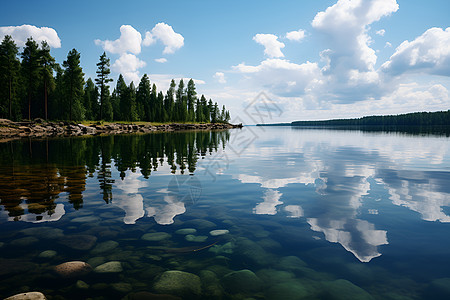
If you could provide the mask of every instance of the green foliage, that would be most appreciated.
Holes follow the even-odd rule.
[[[0,46],[0,117],[19,120],[25,117],[31,119],[38,117],[56,120],[86,120],[173,122],[227,122],[226,112],[220,113],[217,103],[207,102],[204,94],[198,99],[194,80],[190,78],[186,87],[182,78],[177,86],[173,78],[166,93],[157,90],[156,84],[151,85],[150,80],[147,74],[143,75],[137,88],[132,81],[128,87],[121,73],[118,79],[114,91],[110,95],[109,84],[113,80],[109,78],[110,72],[110,61],[105,52],[101,55],[97,66],[96,77],[94,81],[90,78],[85,82],[84,75],[80,62],[80,53],[75,49],[71,49],[61,67],[51,55],[51,49],[47,42],[42,42],[40,47],[32,38],[28,39],[21,54],[21,62],[18,58],[18,48],[11,37],[6,34]]]
[[[0,45],[0,118],[18,119],[20,112],[19,96],[18,94],[20,62],[17,57],[18,53],[18,48],[10,35],[6,35]]]
[[[97,77],[95,81],[98,86],[100,90],[100,104],[99,119],[102,120],[104,116],[103,114],[105,103],[105,99],[109,99],[109,88],[108,83],[114,80],[108,77],[110,73],[110,59],[106,57],[106,53],[105,52],[100,56],[100,60],[97,64]],[[108,111],[110,104],[106,104]],[[108,112],[108,117],[110,117],[111,112]]]
[[[377,116],[370,116],[353,119],[340,119],[320,121],[296,121],[291,123],[292,126],[366,126],[389,127],[414,126],[420,127],[425,126],[450,126],[450,109],[449,111],[429,112],[420,112],[397,115]]]
[[[191,78],[188,83],[186,92],[187,100],[187,121],[191,122],[195,121],[195,113],[194,106],[197,100],[197,95],[196,91],[195,84],[192,78]]]
[[[88,120],[95,120],[99,114],[100,113],[99,108],[98,100],[99,96],[98,88],[95,85],[91,78],[89,78],[86,83],[84,89],[84,99],[83,104],[86,110],[85,114],[85,118]]]
[[[46,41],[42,41],[39,56],[41,67],[40,72],[41,70],[41,75],[43,83],[44,95],[44,117],[47,121],[48,117],[48,95],[49,91],[53,91],[55,88],[55,84],[53,76],[53,72],[55,67],[55,59],[51,56],[50,51],[50,47]]]
[[[85,109],[82,103],[84,90],[83,88],[84,84],[84,74],[80,65],[80,53],[78,53],[76,49],[72,49],[68,54],[67,59],[63,62],[64,72],[63,79],[65,94],[69,101],[69,113],[68,120],[83,120],[85,115]]]
[[[26,100],[27,104],[25,111],[29,120],[32,116],[32,103],[34,111],[35,109],[38,96],[37,90],[40,79],[40,72],[41,66],[39,62],[39,58],[40,54],[38,47],[38,45],[32,38],[28,38],[22,53],[21,55],[22,61],[21,66],[22,76],[22,80],[24,87],[26,91]]]
[[[141,79],[136,94],[136,106],[138,117],[138,119],[142,121],[146,121],[150,120],[150,102],[151,90],[150,81],[147,75],[148,74],[144,74]]]

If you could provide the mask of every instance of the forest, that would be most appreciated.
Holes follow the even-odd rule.
[[[44,40],[40,45],[29,37],[21,53],[11,36],[6,35],[0,45],[0,118],[6,118],[16,121],[27,119],[41,118],[47,120],[67,120],[71,121],[94,120],[118,121],[175,122],[200,122],[213,123],[230,121],[230,114],[225,107],[219,108],[218,104],[202,95],[198,97],[194,81],[190,79],[187,84],[181,79],[178,84],[172,79],[169,89],[165,93],[158,91],[156,85],[151,83],[147,73],[143,75],[137,88],[132,81],[128,86],[120,73],[111,94],[110,89],[113,80],[110,76],[110,61],[105,52],[101,55],[97,64],[96,78],[86,80],[80,62],[81,54],[75,49],[71,50],[62,64],[56,63],[50,52],[50,47]]]
[[[368,116],[360,118],[350,119],[338,119],[318,121],[295,121],[290,124],[293,126],[366,126],[389,127],[399,127],[404,126],[419,127],[442,126],[450,126],[450,110],[446,111],[430,112],[420,112],[396,115],[376,116]]]

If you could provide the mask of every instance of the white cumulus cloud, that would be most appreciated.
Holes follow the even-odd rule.
[[[272,34],[256,34],[253,38],[253,40],[259,44],[263,45],[265,47],[264,52],[267,56],[272,57],[270,58],[284,57],[284,55],[281,50],[281,49],[285,47],[285,44],[279,41],[277,36]]]
[[[166,63],[167,61],[167,59],[165,58],[159,58],[155,59],[156,62],[161,63]]]
[[[261,64],[256,66],[247,65],[244,63],[232,67],[234,70],[247,75],[250,80],[259,84],[265,88],[269,88],[273,92],[278,95],[288,96],[305,94],[313,85],[320,85],[320,69],[316,63],[307,62],[302,64],[296,64],[284,59],[277,59],[267,59],[261,62]]]
[[[383,29],[376,31],[376,34],[380,36],[384,36],[385,32],[385,30]]]
[[[430,74],[439,75],[450,76],[450,27],[445,29],[439,28],[431,28],[411,42],[405,41],[398,46],[395,52],[390,58],[391,59],[382,65],[382,69],[386,72],[394,75],[398,75],[407,72],[422,72]]]
[[[163,23],[157,23],[154,27],[150,32],[146,32],[145,38],[143,42],[143,46],[148,46],[154,44],[158,40],[162,42],[165,47],[163,51],[164,54],[171,54],[182,47],[183,47],[184,43],[184,37],[180,34],[175,32],[171,26],[167,24]]]
[[[94,41],[96,45],[100,45],[105,51],[116,54],[123,54],[129,52],[134,54],[138,54],[141,52],[141,48],[142,38],[140,33],[130,25],[122,25],[120,28],[121,35],[120,35],[119,39],[112,41],[108,40],[102,41],[98,39]]]
[[[118,73],[121,73],[126,81],[129,82],[134,81],[132,82],[138,83],[140,79],[139,76],[139,69],[146,66],[146,63],[138,58],[138,57],[132,54],[127,53],[121,55],[114,63],[112,66],[112,70]]]
[[[10,26],[0,27],[0,36],[3,41],[4,35],[10,35],[18,46],[21,47],[25,46],[25,44],[28,38],[31,37],[39,43],[46,41],[50,47],[57,48],[61,48],[61,41],[55,29],[47,27],[38,27],[31,25],[24,24],[20,26]]]
[[[294,41],[301,41],[305,36],[305,31],[301,29],[296,31],[291,31],[286,34],[286,38],[289,40]]]
[[[213,79],[214,77],[218,82],[223,84],[226,83],[225,74],[222,72],[217,72],[213,75]]]
[[[398,5],[395,0],[363,0],[359,1],[339,0],[336,4],[317,14],[312,22],[313,28],[329,37],[330,49],[329,58],[332,62],[329,67],[329,71],[339,74],[345,74],[344,70],[354,69],[365,72],[372,71],[377,59],[375,52],[369,45],[371,40],[367,33],[370,24],[381,19],[382,17],[387,16],[398,10]]]

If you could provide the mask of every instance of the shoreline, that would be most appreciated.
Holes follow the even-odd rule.
[[[46,121],[41,119],[36,119],[32,121],[26,121],[16,122],[6,119],[0,119],[0,138],[4,139],[33,137],[67,137],[89,135],[116,134],[131,133],[167,132],[191,130],[222,130],[236,128],[242,128],[243,124],[213,123],[196,123],[192,124],[176,123],[160,124],[162,125],[122,123],[92,124],[88,126],[74,122],[61,121],[59,122]]]

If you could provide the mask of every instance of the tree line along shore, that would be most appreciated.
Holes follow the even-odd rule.
[[[181,79],[177,84],[173,78],[166,93],[158,91],[156,85],[151,83],[147,73],[143,75],[137,88],[132,81],[128,86],[121,73],[111,94],[109,89],[113,80],[110,76],[110,61],[105,52],[101,55],[97,64],[96,78],[86,80],[80,62],[80,54],[75,48],[68,52],[67,58],[62,64],[56,63],[50,52],[50,47],[44,40],[40,45],[29,37],[21,53],[11,36],[6,35],[0,45],[0,117],[15,121],[32,120],[36,118],[47,120],[70,121],[94,120],[135,122],[135,121],[158,122],[174,122],[183,123],[187,122],[204,123],[228,123],[231,115],[224,105],[220,108],[218,104],[202,95],[198,97],[194,81],[190,79],[187,84]]]
[[[450,126],[450,110],[446,111],[428,112],[419,112],[395,115],[373,116],[368,116],[360,118],[348,119],[339,119],[316,121],[295,121],[289,124],[292,126],[371,126],[390,127],[413,126],[417,127],[436,126]]]
[[[367,116],[359,118],[345,119],[315,120],[317,121],[294,121],[290,123],[258,124],[258,126],[286,126],[309,127],[343,127],[347,128],[364,127],[394,128],[407,127],[450,127],[450,110],[446,111],[428,112],[419,112],[395,115]]]

